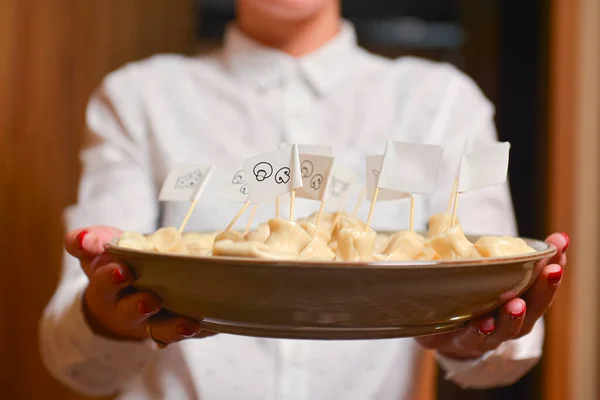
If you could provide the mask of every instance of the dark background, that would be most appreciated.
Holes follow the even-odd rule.
[[[546,206],[544,180],[547,128],[544,123],[547,106],[546,101],[547,20],[548,14],[546,1],[541,0],[342,0],[343,16],[355,24],[360,44],[370,50],[388,57],[414,55],[455,64],[473,78],[496,107],[496,121],[500,140],[512,142],[509,177],[521,236],[543,237],[544,231],[543,217]],[[438,398],[444,400],[541,399],[540,366],[512,387],[483,391],[465,391],[443,379],[443,372],[438,373]],[[197,0],[199,21],[198,36],[200,42],[220,42],[225,24],[234,17],[233,0]]]

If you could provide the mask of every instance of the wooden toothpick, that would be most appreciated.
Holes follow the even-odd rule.
[[[371,223],[372,216],[379,193],[379,188],[377,187],[374,192],[369,212],[367,220],[366,225],[365,231],[368,231],[369,228]]]
[[[325,200],[322,200],[320,206],[317,216],[316,223],[317,228],[322,218],[322,215],[324,210],[325,204]]]
[[[194,210],[198,202],[198,199],[195,199],[191,204],[189,209],[179,229],[179,233],[182,234]]]
[[[415,194],[411,195],[411,199],[410,218],[410,232],[414,232],[414,217],[415,199]]]
[[[450,213],[453,205],[456,194],[458,187],[458,177],[456,177],[454,181],[454,183],[451,195],[449,198],[447,208],[447,212]]]
[[[280,199],[278,195],[276,198],[276,210],[275,214],[276,218],[279,218],[280,216]]]
[[[210,178],[213,172],[214,172],[215,166],[211,165],[206,173],[202,182],[194,194],[194,198],[182,223],[179,229],[179,233],[182,234],[196,206],[200,197]]]
[[[249,232],[252,226],[252,223],[257,211],[258,205],[259,204],[256,204],[252,207],[250,215],[245,228],[244,233],[243,235],[246,236]]]
[[[454,202],[451,221],[451,226],[454,226],[456,222],[457,210],[458,204],[459,194],[460,193],[456,192],[454,198]]]
[[[249,206],[250,204],[250,202],[245,202],[241,209],[230,223],[225,230],[227,232],[229,232],[240,218]]]
[[[295,194],[295,190],[294,188],[291,192],[290,201],[290,207],[289,216],[289,220],[292,221],[294,220],[294,212]]]

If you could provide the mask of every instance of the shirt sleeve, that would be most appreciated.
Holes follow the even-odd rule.
[[[445,149],[444,157],[438,180],[440,187],[430,199],[429,209],[431,213],[443,211],[448,207],[449,200],[462,152],[468,138],[491,141],[498,139],[494,123],[494,107],[471,79],[451,66],[442,65],[445,87],[437,117],[433,120],[429,140],[433,143],[440,143]],[[446,377],[462,387],[485,388],[509,385],[519,380],[538,362],[541,356],[544,338],[543,320],[539,320],[532,332],[521,338],[505,342],[497,349],[476,360],[466,361],[451,360],[437,354],[437,359],[442,368],[446,370]],[[472,192],[461,194],[457,214],[465,232],[473,234],[504,235],[517,236],[517,227],[508,183]]]
[[[445,377],[463,388],[480,389],[512,385],[519,380],[536,365],[542,354],[542,349],[544,334],[544,323],[540,318],[530,333],[518,339],[502,343],[496,350],[488,352],[476,360],[460,361],[451,359],[436,352],[435,356],[439,364],[446,372]]]
[[[155,187],[148,158],[147,142],[144,121],[130,68],[127,67],[108,76],[91,98],[86,113],[87,132],[81,157],[83,169],[78,196],[78,203],[65,211],[65,224],[67,229],[96,225],[116,226],[122,229],[149,232],[155,229],[158,212]],[[57,379],[73,389],[88,395],[106,395],[118,392],[124,383],[140,371],[155,354],[153,345],[146,342],[131,342],[110,340],[97,335],[89,328],[82,310],[82,298],[88,281],[77,260],[65,253],[59,284],[40,321],[39,332],[41,353],[45,366]]]

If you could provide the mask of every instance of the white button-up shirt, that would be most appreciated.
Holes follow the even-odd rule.
[[[190,58],[177,55],[162,55],[129,65],[109,75],[91,99],[87,112],[88,135],[82,155],[83,169],[78,204],[66,211],[67,229],[102,224],[143,232],[180,223],[189,205],[176,203],[158,204],[157,193],[170,165],[180,162],[215,163],[233,162],[275,148],[281,143],[326,144],[370,154],[382,153],[387,139],[436,144],[446,148],[436,192],[432,196],[418,199],[415,226],[425,230],[427,216],[446,208],[460,154],[467,137],[496,140],[493,107],[469,78],[450,65],[406,57],[390,61],[358,48],[352,26],[345,22],[339,35],[316,52],[299,59],[259,45],[232,26],[227,32],[225,48],[212,55]],[[86,324],[81,308],[81,296],[88,281],[75,259],[66,255],[61,282],[41,321],[41,352],[48,369],[62,382],[90,396],[120,392],[123,399],[325,400],[408,399],[415,380],[415,367],[422,350],[413,339],[362,341],[314,341],[266,339],[227,335],[198,340],[187,340],[160,352],[150,343],[112,341],[94,334]],[[459,362],[437,356],[448,377],[464,387],[487,387],[510,384],[524,375],[540,358],[544,327],[540,321],[528,336],[509,342],[478,360]],[[462,195],[458,214],[467,232],[514,235],[516,230],[508,186],[498,186]],[[188,226],[188,230],[222,230],[237,212],[240,204],[228,203],[206,192]],[[397,230],[408,226],[408,206],[405,201],[378,202],[373,220],[374,228]],[[319,206],[313,202],[298,200],[296,215],[310,214]],[[263,222],[274,215],[274,207],[260,206],[256,221]],[[344,162],[363,170],[364,157],[350,157]],[[365,218],[368,205],[364,203],[360,213]]]

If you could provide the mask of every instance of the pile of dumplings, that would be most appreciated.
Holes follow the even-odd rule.
[[[485,236],[473,243],[466,237],[459,222],[452,226],[450,213],[442,213],[430,216],[427,237],[415,232],[401,231],[392,235],[382,234],[368,228],[364,222],[354,216],[343,213],[328,213],[323,215],[317,227],[315,214],[298,222],[275,218],[244,235],[234,231],[208,234],[192,233],[180,234],[176,228],[170,227],[162,228],[148,237],[136,232],[125,232],[118,242],[118,246],[131,249],[198,256],[220,256],[278,260],[305,260],[351,262],[390,261],[426,261],[468,259],[514,255],[536,252],[521,238]]]

